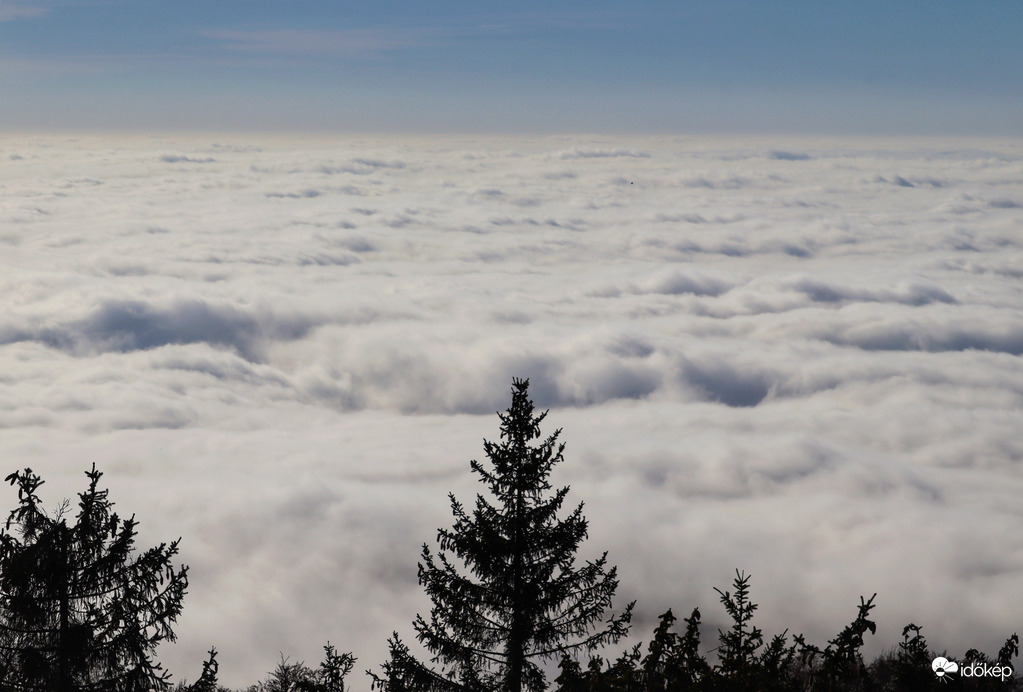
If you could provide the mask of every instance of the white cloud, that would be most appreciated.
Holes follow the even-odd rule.
[[[253,682],[283,653],[312,662],[328,639],[373,668],[385,658],[385,638],[428,606],[414,579],[419,546],[449,521],[447,491],[469,499],[477,489],[467,462],[482,455],[481,438],[495,436],[512,376],[525,376],[569,447],[557,479],[587,504],[591,533],[587,556],[607,549],[621,570],[623,599],[639,598],[638,637],[647,638],[657,613],[700,606],[708,623],[720,617],[712,587],[726,585],[736,567],[752,572],[759,624],[770,634],[788,627],[822,643],[852,619],[859,595],[878,592],[879,645],[892,645],[905,622],[917,622],[938,648],[996,647],[1018,626],[1015,599],[1023,556],[1018,520],[1023,334],[1020,299],[1023,162],[1017,145],[968,142],[736,141],[562,137],[544,139],[7,138],[0,139],[0,301],[0,438],[11,470],[29,465],[45,478],[44,501],[75,495],[92,460],[105,471],[120,512],[137,512],[146,541],[182,537],[182,557],[194,567],[177,643],[163,657],[178,677],[194,678],[210,643],[221,651],[222,679],[236,687]]]

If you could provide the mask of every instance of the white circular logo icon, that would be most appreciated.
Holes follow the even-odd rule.
[[[932,662],[932,669],[938,678],[942,678],[948,674],[956,673],[960,670],[958,664],[943,657],[936,657]]]

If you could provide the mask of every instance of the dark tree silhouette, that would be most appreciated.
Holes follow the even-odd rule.
[[[433,662],[442,666],[439,674],[418,662],[396,636],[391,641],[391,659],[384,667],[384,676],[373,675],[376,685],[393,692],[408,690],[480,689],[513,692],[545,690],[547,681],[539,663],[579,649],[590,649],[616,641],[627,633],[632,607],[631,603],[622,615],[603,619],[618,585],[615,568],[607,566],[606,554],[577,567],[574,556],[588,532],[581,504],[563,518],[558,516],[570,488],[553,489],[548,479],[553,467],[563,460],[564,443],[558,443],[559,430],[542,440],[540,426],[548,412],[535,415],[526,380],[514,379],[511,407],[500,416],[501,442],[483,441],[489,464],[472,461],[470,466],[489,490],[489,498],[479,495],[471,512],[450,495],[455,524],[438,532],[439,551],[436,555],[424,544],[418,578],[433,602],[429,620],[417,615],[414,625],[419,640],[433,655]]]
[[[649,648],[650,652],[644,662],[644,671],[646,675],[648,689],[669,692],[676,690],[695,689],[697,683],[707,676],[710,670],[710,666],[700,652],[700,629],[701,615],[698,608],[694,608],[689,617],[682,620],[686,623],[685,633],[680,636],[668,630],[674,621],[674,617],[670,609],[662,616]]]
[[[736,681],[741,685],[749,683],[756,661],[756,652],[763,644],[763,635],[760,629],[752,625],[752,616],[758,606],[749,599],[749,576],[737,571],[733,584],[735,594],[715,588],[726,611],[732,620],[732,627],[726,631],[719,631],[719,662],[717,667],[722,677]]]
[[[315,677],[315,671],[300,661],[292,663],[282,654],[281,659],[274,670],[270,672],[266,679],[250,687],[247,692],[301,692],[305,689],[312,687]]]
[[[866,600],[861,596],[856,619],[848,625],[823,649],[806,642],[803,635],[796,635],[794,639],[798,653],[799,675],[809,689],[832,690],[857,690],[870,688],[869,675],[863,660],[861,650],[865,642],[864,637],[867,632],[876,634],[876,623],[867,618],[874,607],[876,593]]]
[[[216,659],[217,653],[215,647],[211,647],[208,653],[208,659],[204,661],[200,678],[190,685],[184,683],[180,683],[174,688],[174,692],[222,692],[227,690],[218,683],[219,664]]]
[[[345,678],[352,669],[356,660],[351,653],[338,653],[335,647],[328,642],[324,648],[324,659],[317,669],[310,668],[302,662],[290,663],[282,654],[281,661],[265,680],[249,688],[247,692],[346,692]]]
[[[322,692],[345,692],[345,678],[353,669],[356,659],[351,652],[343,653],[338,653],[335,647],[328,642],[324,648],[324,659],[321,663],[317,672],[318,689]]]
[[[737,691],[755,689],[764,691],[786,689],[786,684],[795,656],[795,647],[786,644],[787,631],[775,636],[765,645],[762,631],[752,624],[753,614],[759,606],[750,600],[749,576],[737,570],[733,582],[734,594],[715,588],[726,611],[733,623],[728,631],[719,631],[718,662],[713,671],[717,681],[716,689]]]
[[[677,619],[670,609],[661,615],[645,656],[641,655],[641,645],[637,645],[604,668],[604,660],[598,656],[592,656],[585,672],[579,662],[565,656],[560,663],[561,673],[555,681],[557,692],[684,692],[707,688],[705,684],[713,670],[700,652],[700,612],[696,608],[684,621],[686,628],[683,635],[671,630]]]
[[[697,608],[684,621],[684,634],[672,630],[677,620],[670,609],[662,615],[643,658],[640,645],[605,667],[602,658],[592,656],[585,671],[579,662],[566,657],[561,662],[561,674],[556,681],[556,692],[747,692],[862,692],[887,688],[871,686],[868,670],[864,667],[860,653],[865,632],[876,630],[875,624],[867,618],[873,606],[873,596],[868,600],[861,599],[857,618],[823,649],[807,643],[802,635],[795,636],[792,644],[787,643],[787,630],[765,642],[762,631],[751,622],[758,607],[750,598],[750,576],[737,570],[733,583],[734,592],[715,589],[732,624],[728,630],[718,630],[717,664],[712,666],[701,653],[700,612]],[[1011,639],[1003,649],[1005,659],[1012,655]]]
[[[94,467],[87,473],[89,488],[80,494],[76,519],[70,524],[66,500],[52,516],[43,510],[36,492],[43,481],[29,469],[9,475],[6,480],[18,488],[19,504],[10,514],[0,540],[0,689],[13,690],[141,692],[168,688],[168,675],[152,657],[159,642],[175,638],[171,626],[179,614],[187,585],[187,567],[175,568],[170,562],[179,549],[177,540],[136,554],[136,519],[121,519],[113,510],[107,491],[97,488],[101,474]]]

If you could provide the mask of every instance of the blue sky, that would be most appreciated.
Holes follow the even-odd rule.
[[[687,1],[463,1],[227,0],[0,0],[0,128],[281,130],[292,131],[715,133],[1023,135],[1023,5],[1018,0],[857,2]]]

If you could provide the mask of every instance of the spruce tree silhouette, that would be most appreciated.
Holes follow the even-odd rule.
[[[500,415],[501,442],[483,441],[489,464],[472,461],[470,466],[489,490],[489,498],[479,495],[471,513],[451,495],[451,506],[455,521],[452,528],[439,530],[437,556],[424,544],[418,578],[433,602],[429,620],[417,615],[414,624],[418,639],[433,655],[433,662],[442,666],[439,673],[417,661],[396,635],[390,640],[391,658],[380,677],[372,673],[375,686],[391,692],[434,690],[483,690],[509,692],[546,690],[546,676],[539,663],[576,651],[615,642],[627,633],[633,605],[629,604],[622,615],[603,619],[617,587],[616,567],[607,567],[606,553],[577,567],[575,563],[576,550],[588,534],[581,503],[563,519],[558,516],[570,488],[553,489],[548,479],[553,467],[563,460],[564,443],[558,443],[559,430],[542,440],[540,426],[548,412],[536,415],[528,393],[529,380],[513,379],[511,408]]]
[[[715,588],[719,595],[721,602],[732,621],[732,627],[726,631],[719,630],[719,662],[717,668],[725,679],[736,681],[741,685],[747,685],[751,681],[756,661],[756,652],[763,644],[763,632],[757,627],[752,625],[753,612],[759,607],[749,599],[749,576],[737,570],[733,585],[736,594]]]
[[[139,692],[166,689],[168,675],[152,657],[158,643],[175,638],[171,626],[180,612],[187,585],[187,567],[175,568],[170,561],[179,549],[177,540],[135,555],[136,520],[122,519],[114,513],[106,490],[97,489],[101,473],[91,467],[88,489],[79,495],[79,510],[73,525],[66,515],[69,504],[66,500],[52,516],[43,511],[36,493],[43,481],[29,469],[9,475],[6,480],[18,487],[19,503],[0,534],[0,690]],[[20,537],[9,532],[15,526]]]
[[[218,682],[219,664],[216,658],[218,652],[214,646],[209,650],[207,660],[203,662],[202,672],[199,679],[191,685],[179,684],[175,689],[176,692],[218,692],[222,689]]]
[[[266,679],[248,688],[247,692],[346,692],[345,678],[352,669],[356,660],[351,653],[338,653],[335,647],[328,643],[324,648],[325,654],[324,661],[315,670],[301,661],[292,663],[282,655],[279,663]]]

